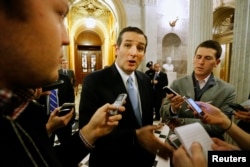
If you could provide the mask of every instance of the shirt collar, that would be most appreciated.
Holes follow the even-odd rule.
[[[135,72],[133,72],[129,75],[126,74],[117,64],[116,62],[115,65],[118,71],[121,76],[125,86],[126,84],[126,83],[129,77],[131,76],[134,82],[136,83]]]
[[[203,80],[206,84],[208,80],[211,75],[210,73],[206,78],[203,79]],[[196,77],[194,78],[198,81],[199,81]]]
[[[32,89],[25,90],[19,89],[13,91],[8,89],[0,89],[0,114],[3,115],[7,116],[14,120],[15,119],[20,115],[27,106],[29,103],[29,101],[33,100],[33,97],[34,91],[32,91]]]

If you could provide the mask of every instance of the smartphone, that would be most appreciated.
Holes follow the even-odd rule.
[[[167,139],[171,146],[172,145],[176,150],[180,145],[181,147],[181,143],[176,135],[177,134],[170,134]]]
[[[51,90],[56,89],[63,85],[64,81],[63,80],[59,80],[55,82],[50,84],[46,85],[43,86],[42,89],[43,92]]]
[[[230,103],[229,106],[236,111],[243,111],[248,112],[248,110],[241,105],[236,103]]]
[[[162,89],[168,94],[174,94],[174,96],[179,95],[179,94],[169,87],[168,86],[164,86]]]
[[[58,115],[61,116],[68,114],[71,110],[71,109],[75,107],[75,103],[64,103],[61,107],[60,105],[60,110]]]
[[[197,112],[201,117],[202,115],[203,117],[204,113],[202,110],[196,103],[193,99],[189,97],[185,97],[185,99],[186,103],[190,106],[192,110]]]
[[[122,103],[124,103],[127,96],[127,94],[126,93],[122,93],[118,95],[114,103],[112,104],[118,107],[117,108],[122,105],[124,104]],[[114,115],[118,114],[118,109],[114,110],[110,110],[109,113],[110,115]]]

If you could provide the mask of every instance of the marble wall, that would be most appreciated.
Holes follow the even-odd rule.
[[[236,6],[234,0],[216,0],[205,2],[199,2],[200,6],[192,9],[197,11],[196,13],[189,10],[198,2],[191,0],[122,0],[124,6],[126,11],[127,21],[127,25],[136,26],[142,28],[147,35],[149,40],[145,59],[139,69],[143,71],[147,70],[145,64],[149,61],[158,62],[163,65],[166,61],[166,57],[171,57],[175,67],[173,71],[177,72],[177,78],[186,75],[192,71],[192,59],[195,47],[202,41],[208,39],[212,39],[212,33],[206,30],[212,29],[212,12],[224,6],[232,7]],[[204,4],[212,4],[211,10],[207,8],[204,8]],[[202,15],[197,13],[204,11]],[[171,23],[175,23],[175,25],[171,27]],[[210,16],[206,16],[210,12]],[[198,19],[205,19],[202,21]],[[205,30],[207,33],[203,34]]]
[[[127,25],[137,26],[143,29],[147,35],[149,40],[148,45],[146,56],[143,64],[138,68],[143,71],[147,70],[145,64],[149,61],[158,62],[162,64],[166,63],[166,58],[170,56],[175,67],[173,71],[177,72],[178,77],[187,74],[187,46],[188,24],[189,0],[147,0],[139,1],[127,0],[123,0],[123,4],[125,8],[127,17]],[[171,27],[170,23],[175,22],[175,26]]]

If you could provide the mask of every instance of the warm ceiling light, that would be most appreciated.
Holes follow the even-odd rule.
[[[87,28],[94,28],[96,24],[96,23],[95,19],[91,18],[87,18],[86,20],[86,24]]]

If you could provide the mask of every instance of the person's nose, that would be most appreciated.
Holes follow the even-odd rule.
[[[64,25],[62,28],[62,45],[69,45],[69,37],[65,27]]]
[[[138,52],[137,47],[136,46],[132,46],[130,50],[130,53],[132,56],[136,56]]]
[[[202,58],[198,59],[198,61],[200,64],[204,64],[205,58]]]

